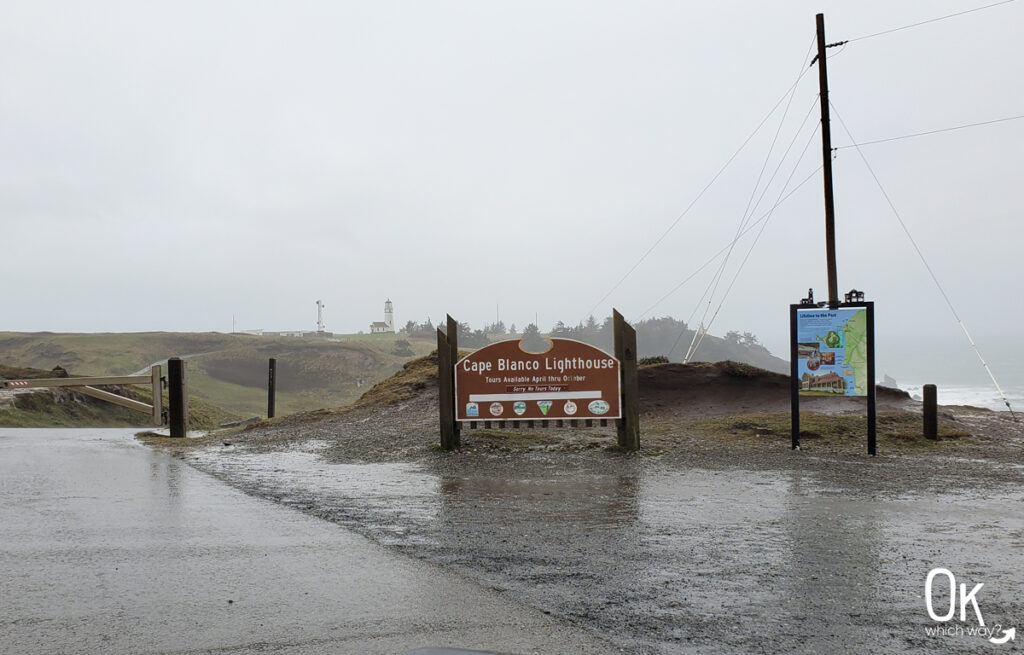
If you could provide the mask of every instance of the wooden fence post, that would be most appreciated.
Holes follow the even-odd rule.
[[[276,384],[276,358],[269,358],[268,383],[268,407],[267,414],[268,418],[275,418]]]
[[[925,438],[932,440],[938,440],[937,401],[937,387],[933,384],[927,384],[923,386],[923,430]]]
[[[635,451],[640,450],[639,423],[639,394],[636,337],[635,329],[629,325],[618,311],[613,309],[615,356],[620,362],[621,369],[622,411],[622,418],[617,428],[618,446],[624,450]]]
[[[186,437],[188,428],[188,402],[184,363],[179,357],[173,357],[168,360],[168,380],[170,437]]]

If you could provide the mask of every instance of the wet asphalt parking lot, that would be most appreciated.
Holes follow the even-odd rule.
[[[0,440],[0,652],[16,654],[97,653],[401,653],[420,647],[486,648],[510,652],[616,652],[608,643],[583,630],[442,568],[389,550],[336,524],[243,493],[162,452],[144,447],[126,430],[1,430]]]

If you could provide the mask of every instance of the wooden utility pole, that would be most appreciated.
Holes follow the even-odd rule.
[[[835,221],[832,164],[832,152],[830,128],[830,113],[829,109],[826,46],[823,14],[816,14],[817,40],[817,58],[819,76],[821,124],[825,204],[826,252],[828,280],[829,306],[835,308],[839,302],[836,270]]]

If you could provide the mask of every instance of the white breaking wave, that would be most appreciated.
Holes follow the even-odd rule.
[[[937,400],[939,405],[966,405],[1000,411],[1008,411],[1005,404],[994,386],[968,385],[937,385]],[[1024,412],[1024,388],[1011,387],[1004,389],[1008,400],[1015,413]],[[907,392],[916,400],[922,400],[922,384],[900,384],[899,388]]]

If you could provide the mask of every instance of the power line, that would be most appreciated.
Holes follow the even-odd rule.
[[[1008,4],[1017,0],[1001,0],[1003,1],[955,13],[934,18],[903,26],[882,31],[876,33],[850,39],[846,42],[852,42],[859,41],[908,29],[968,14],[1002,5]]]
[[[794,137],[764,189],[759,197],[757,193],[784,125],[795,95],[796,85],[806,72],[801,65],[801,70],[798,74],[782,116],[759,173],[736,231],[737,238],[757,208],[785,160],[797,136]],[[708,300],[708,304],[701,321],[703,325],[703,318],[707,316],[732,254],[732,250],[736,243],[735,239],[711,281],[708,288],[701,300],[706,296]],[[696,343],[697,335],[695,335],[695,339],[684,358],[684,363],[688,362]],[[797,131],[797,135],[804,125],[803,121]],[[810,114],[810,109],[804,118],[804,123]],[[757,196],[757,204],[753,203]],[[813,110],[814,102],[810,108]],[[699,338],[703,340],[703,334]]]
[[[800,68],[790,92],[788,101],[773,138],[738,225],[734,239],[714,276],[687,321],[691,323],[693,318],[706,296],[708,303],[700,322],[703,327],[703,320],[710,308],[732,254],[733,249],[740,234],[753,215],[782,165],[792,146],[792,142],[779,162],[769,181],[758,198],[757,193],[784,125],[793,101],[798,84],[808,70],[802,64],[816,45],[813,39],[801,61]],[[698,330],[684,357],[684,363],[688,362],[698,338],[703,339],[703,334],[698,334],[702,330]],[[796,134],[804,127],[802,122]],[[756,196],[757,203],[753,204]]]
[[[788,187],[801,163],[806,152],[818,130],[817,126],[811,132],[793,168],[781,190],[774,206],[770,209],[766,218],[762,222],[759,230],[742,261],[735,272],[729,285],[726,289],[710,321],[704,326],[703,335],[689,354],[689,359],[694,356],[704,338],[708,333],[739,277],[766,228],[775,210],[781,202],[782,197]],[[791,147],[796,141],[799,131],[794,137]],[[789,151],[787,148],[787,156]]]
[[[668,235],[691,210],[752,140],[787,97],[791,97],[795,88],[803,77],[804,71],[790,87],[782,94],[778,100],[739,147],[690,203],[655,241],[600,300],[599,299],[585,315],[591,315],[628,278]]]
[[[944,300],[955,319],[961,328],[996,388],[1012,417],[1017,420],[1009,401],[967,329],[967,328],[922,252],[885,189],[861,150],[858,146],[857,151],[907,237]],[[832,103],[829,103],[851,141],[855,141],[847,126]]]
[[[713,281],[713,287],[709,285],[710,297],[707,290],[699,302],[703,302],[705,296],[708,296],[708,303],[700,322],[704,330],[699,330],[700,334],[696,333],[684,359],[684,363],[688,363],[708,332],[722,306],[740,271],[744,267],[742,262],[733,279],[710,320],[704,321],[710,310],[720,283],[725,274],[725,270],[732,253],[731,247],[718,270]],[[753,206],[748,200],[748,207],[745,211],[743,219],[737,231],[737,235],[741,232],[757,210],[782,167],[810,117],[817,103],[817,98],[815,98],[790,142]],[[780,198],[785,191],[806,151],[806,144],[789,177],[779,194]],[[759,177],[758,182],[751,197],[756,193],[761,177]],[[743,261],[745,263],[750,256],[749,250]],[[762,233],[767,224],[766,220],[761,226]],[[696,307],[689,319],[690,321],[696,312]],[[760,233],[754,242],[755,246],[760,237]],[[816,127],[812,132],[811,137],[817,131]],[[774,206],[769,212],[774,211]]]
[[[715,253],[691,274],[676,285],[643,312],[637,320],[641,320],[658,306],[731,248],[734,242],[730,242]],[[740,239],[764,221],[770,217],[773,210],[780,206],[822,170],[820,164],[811,174],[806,177],[787,194],[782,198],[767,212],[756,221],[750,223],[734,241]]]
[[[924,136],[982,126],[1011,121],[1015,120],[1024,119],[1024,115],[1017,115],[1003,118],[955,126],[899,136],[834,147],[833,150],[870,145],[894,141]]]

